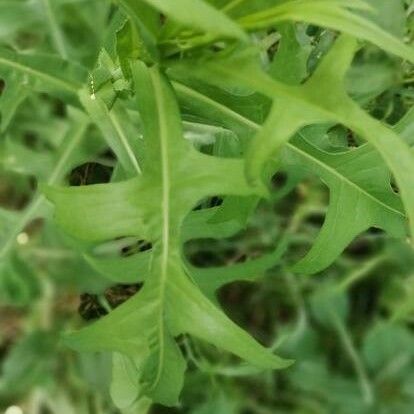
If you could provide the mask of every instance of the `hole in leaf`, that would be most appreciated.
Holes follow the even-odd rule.
[[[106,166],[98,163],[92,162],[88,162],[77,167],[73,169],[69,175],[69,185],[74,186],[91,185],[96,184],[105,183],[109,182],[113,170],[112,167]]]
[[[223,203],[223,198],[216,196],[215,196],[211,198],[209,202],[210,206],[210,207],[214,207],[219,206]]]
[[[287,174],[283,172],[278,172],[272,176],[271,181],[271,186],[272,190],[279,190],[283,188],[286,184],[288,179]]]
[[[121,305],[137,293],[142,289],[143,283],[139,283],[137,284],[125,285],[119,284],[106,289],[102,295],[85,293],[80,295],[80,303],[78,309],[78,313],[86,321],[98,319],[108,314],[108,308],[114,309]]]
[[[99,300],[99,296],[94,294],[85,293],[80,295],[80,303],[78,309],[79,314],[84,320],[88,321],[100,318],[108,313],[104,307]]]
[[[353,131],[349,129],[347,129],[347,133],[348,147],[353,148],[358,146],[358,143],[355,136]]]
[[[360,237],[356,239],[345,249],[345,253],[350,256],[356,259],[362,259],[368,257],[373,254],[376,248],[376,238],[369,238],[369,233],[373,234],[377,237],[378,233],[383,233],[382,230],[376,229],[370,229],[365,235]]]
[[[35,148],[38,146],[39,142],[39,138],[37,134],[35,132],[31,131],[26,131],[23,136],[23,140],[24,144],[30,148]]]
[[[322,214],[314,213],[307,215],[306,223],[316,226],[319,228],[322,227],[323,224],[325,220],[325,216]]]
[[[394,193],[399,194],[400,194],[400,191],[398,186],[394,178],[392,177],[390,181],[390,185],[392,190],[393,190]]]
[[[373,227],[368,230],[368,234],[373,235],[384,235],[386,234],[384,230],[383,230],[379,228]]]
[[[133,296],[141,290],[143,286],[143,283],[136,283],[138,284],[126,285],[118,285],[109,288],[105,291],[104,295],[109,304],[113,309],[119,306],[127,300]]]
[[[147,240],[139,239],[136,237],[127,236],[125,237],[119,237],[109,240],[98,245],[94,247],[91,251],[97,257],[102,256],[100,257],[108,256],[117,257],[121,256],[125,257],[130,256],[134,254],[146,251],[151,249],[152,247],[151,243]]]
[[[55,100],[53,107],[53,114],[58,117],[61,118],[65,118],[67,114],[67,107],[63,102],[59,100]]]
[[[208,198],[201,201],[193,208],[193,211],[206,209],[221,206],[223,202],[223,198],[218,196],[215,196]]]
[[[138,240],[137,242],[127,246],[123,247],[121,250],[122,255],[126,257],[126,256],[130,256],[135,254],[141,252],[147,251],[152,249],[152,244],[149,242],[145,240]]]
[[[323,29],[315,25],[309,24],[306,30],[306,34],[311,37],[317,36]]]
[[[223,259],[220,255],[215,252],[211,250],[205,250],[201,250],[196,252],[190,255],[190,263],[195,266],[200,267],[211,267],[224,265]]]

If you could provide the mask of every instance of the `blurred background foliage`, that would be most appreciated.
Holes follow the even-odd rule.
[[[377,231],[370,231],[357,238],[334,264],[317,276],[309,277],[291,274],[289,264],[298,260],[311,245],[323,222],[328,196],[327,187],[312,175],[297,185],[281,172],[273,178],[272,198],[260,204],[244,231],[231,239],[191,241],[185,249],[191,263],[205,267],[232,264],[273,251],[282,245],[284,255],[273,268],[254,282],[234,282],[221,289],[218,299],[229,316],[264,344],[297,361],[286,371],[261,373],[239,364],[230,356],[192,339],[181,337],[181,346],[190,362],[181,407],[176,409],[153,407],[151,413],[236,414],[325,414],[410,414],[414,412],[414,257],[410,241],[396,241]],[[50,178],[64,140],[76,133],[87,134],[88,140],[55,179],[81,185],[108,181],[114,166],[114,156],[107,151],[97,129],[87,124],[79,111],[46,94],[32,93],[26,80],[22,78],[19,89],[9,90],[0,75],[0,205],[0,410],[13,414],[8,407],[17,405],[27,414],[50,414],[117,413],[109,397],[111,362],[107,355],[80,355],[65,348],[58,339],[61,332],[80,325],[82,320],[95,320],[137,291],[137,286],[113,286],[86,262],[77,246],[50,221],[39,220],[37,211],[51,209],[37,191],[37,184]],[[23,51],[53,52],[92,69],[103,44],[110,44],[114,7],[108,0],[1,0],[0,5],[0,44]],[[414,70],[370,45],[360,51],[348,75],[348,90],[372,115],[393,125],[397,124],[412,106],[414,99]],[[377,23],[412,44],[414,40],[414,1],[369,0],[378,10]],[[296,28],[308,72],[312,72],[335,38],[335,32],[298,24]],[[359,143],[346,129],[337,126],[315,135],[322,137],[318,145],[335,152]],[[247,108],[251,116],[261,122],[267,109],[259,98],[256,106]],[[271,62],[277,54],[277,38],[266,51]],[[197,138],[206,140],[206,131],[189,131]],[[227,98],[242,107],[242,98],[229,94]],[[414,137],[407,125],[405,138],[414,145]],[[227,138],[213,136],[216,148]],[[88,162],[92,153],[96,162]],[[208,200],[213,205],[221,200]]]

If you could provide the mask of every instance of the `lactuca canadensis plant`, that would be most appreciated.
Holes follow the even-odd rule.
[[[3,159],[36,177],[38,185],[29,205],[22,212],[1,211],[2,226],[0,237],[1,278],[12,280],[21,265],[14,241],[30,222],[40,218],[62,230],[74,251],[109,283],[141,284],[137,293],[94,323],[64,335],[64,343],[81,352],[110,352],[113,358],[112,399],[126,413],[157,402],[170,407],[178,404],[186,369],[186,359],[179,345],[182,338],[192,337],[233,354],[257,370],[285,369],[293,363],[261,345],[226,316],[215,297],[217,289],[235,280],[252,280],[276,264],[289,247],[283,237],[271,253],[225,267],[198,268],[186,258],[185,247],[189,241],[203,238],[224,239],[242,231],[261,199],[271,198],[270,179],[282,171],[286,176],[285,194],[309,175],[316,175],[329,187],[330,197],[325,220],[310,249],[296,263],[290,263],[290,272],[313,275],[332,264],[357,235],[373,227],[403,240],[414,233],[414,159],[406,135],[414,113],[410,110],[398,124],[391,126],[371,115],[367,102],[381,92],[374,89],[368,99],[357,91],[349,79],[367,49],[402,67],[414,64],[414,49],[405,43],[399,31],[381,25],[381,10],[375,2],[358,0],[264,0],[252,2],[240,0],[121,0],[99,6],[110,23],[95,33],[93,50],[85,54],[74,50],[53,18],[49,20],[54,53],[33,52],[13,43],[0,48],[0,75],[5,83],[0,102],[1,132],[7,136],[25,101],[40,93],[59,101],[65,109],[69,125],[52,137],[49,151],[41,156],[6,137]],[[115,162],[107,182],[78,186],[68,186],[67,174],[86,162],[93,162],[109,149]],[[355,145],[332,148],[324,139],[334,127],[352,137]],[[305,31],[320,27],[325,31],[325,44],[313,45]],[[117,245],[129,246],[128,254]]]

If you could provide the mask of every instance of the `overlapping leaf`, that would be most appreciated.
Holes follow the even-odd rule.
[[[288,364],[264,349],[237,327],[209,300],[219,286],[237,279],[251,280],[278,261],[287,248],[286,239],[269,255],[226,268],[197,269],[182,259],[182,243],[196,237],[227,237],[240,231],[263,194],[262,178],[275,169],[274,158],[278,154],[277,166],[293,175],[303,171],[320,177],[330,189],[330,204],[324,225],[310,252],[294,269],[306,273],[317,272],[331,263],[357,234],[372,226],[381,228],[398,237],[405,234],[405,210],[414,229],[413,159],[408,148],[394,131],[365,114],[347,95],[343,81],[356,49],[355,41],[342,37],[311,78],[303,84],[307,51],[295,40],[293,26],[281,27],[280,34],[292,42],[282,44],[268,77],[249,54],[222,59],[214,50],[248,39],[243,30],[267,29],[286,21],[303,21],[338,30],[369,41],[396,55],[414,61],[413,50],[362,16],[367,4],[361,1],[296,0],[280,2],[223,2],[196,0],[119,0],[122,9],[129,18],[127,24],[120,11],[109,35],[118,40],[118,48],[109,40],[111,58],[118,54],[109,71],[96,71],[95,86],[81,91],[80,102],[116,156],[118,163],[110,184],[73,188],[50,187],[45,191],[56,206],[57,220],[72,236],[95,243],[129,236],[149,242],[152,249],[127,257],[87,258],[94,267],[116,283],[144,282],[144,286],[138,294],[97,323],[68,337],[67,342],[79,350],[113,350],[115,367],[112,395],[121,409],[148,409],[150,399],[169,405],[176,404],[183,380],[185,364],[174,338],[188,333],[229,351],[262,368],[280,368]],[[206,51],[207,59],[196,64],[184,62],[185,76],[196,71],[209,82],[219,84],[227,91],[259,92],[269,99],[252,95],[244,98],[250,106],[239,112],[216,94],[201,93],[188,82],[175,82],[174,86],[181,102],[191,116],[200,116],[211,123],[231,129],[240,140],[230,158],[202,155],[183,136],[181,120],[171,88],[156,66],[149,70],[142,62],[127,68],[129,60],[139,58],[151,64],[159,61],[168,66],[171,62],[163,57],[187,49],[179,44],[183,40],[196,47],[218,40],[225,39]],[[78,103],[78,91],[85,83],[88,74],[83,68],[48,55],[18,53],[3,48],[0,52],[0,77],[7,82],[0,101],[1,129],[6,131],[17,108],[30,89],[50,94],[70,103]],[[8,139],[5,144],[7,169],[34,175],[52,185],[61,183],[64,174],[84,158],[80,146],[87,122],[82,116],[79,124],[73,127],[58,155],[27,162],[36,152]],[[318,146],[322,138],[298,133],[304,125],[322,123],[342,123],[370,143],[348,151],[331,153]],[[0,259],[9,262],[17,235],[33,217],[43,216],[44,197],[37,195],[31,205],[21,214],[0,213],[1,224]],[[70,53],[50,1],[45,1],[48,26],[55,49],[65,58]],[[131,77],[143,131],[138,131],[130,118],[132,111],[121,101],[115,102],[115,89],[125,95]],[[220,207],[191,211],[202,200],[216,195],[227,196]],[[251,107],[266,114],[270,100],[274,104],[263,128],[256,117],[245,117]],[[405,205],[391,189],[389,168],[395,177]],[[239,159],[248,140],[255,135],[243,160]],[[169,54],[162,48],[170,42],[178,46]],[[109,11],[109,2],[105,2],[103,15]],[[401,32],[394,26],[391,31],[401,37]],[[97,56],[95,51],[88,51],[88,56]],[[85,13],[89,26],[91,13]],[[26,13],[22,19],[32,21]]]
[[[187,275],[181,259],[181,226],[187,214],[202,198],[219,194],[252,195],[252,190],[244,178],[242,160],[217,158],[199,153],[183,138],[179,113],[171,88],[157,68],[147,69],[143,63],[136,62],[132,69],[137,92],[136,99],[143,122],[145,144],[142,175],[124,182],[78,188],[48,188],[47,195],[55,204],[57,221],[71,234],[86,240],[99,241],[130,235],[150,241],[153,247],[148,277],[141,292],[94,325],[67,337],[68,344],[80,350],[109,350],[124,353],[139,362],[141,393],[170,406],[176,403],[183,379],[184,361],[173,338],[180,334],[188,333],[229,351],[262,368],[280,368],[289,364],[263,348],[233,323],[205,297]]]
[[[246,29],[256,29],[286,21],[303,21],[314,24],[319,26],[326,27],[369,41],[387,51],[395,54],[409,60],[414,60],[414,51],[410,47],[405,45],[395,37],[370,21],[361,17],[347,9],[365,10],[369,8],[368,4],[362,1],[356,0],[351,1],[347,0],[290,0],[253,14],[248,15],[238,20],[239,24]]]
[[[83,114],[77,113],[73,115],[73,125],[63,137],[62,141],[58,148],[46,155],[47,161],[36,166],[36,163],[29,165],[31,158],[38,156],[21,144],[11,142],[2,147],[1,162],[6,168],[9,163],[9,169],[17,168],[16,172],[35,176],[38,180],[52,184],[63,183],[66,175],[76,166],[88,160],[96,154],[102,146],[98,140],[91,145],[85,141],[85,134],[89,122]],[[6,266],[13,252],[18,236],[33,219],[41,217],[46,217],[48,213],[48,205],[43,194],[37,192],[23,211],[8,213],[9,218],[1,219],[0,248],[0,262]]]
[[[389,128],[369,116],[356,105],[348,96],[345,89],[343,78],[351,62],[355,49],[355,42],[348,38],[342,37],[311,78],[303,86],[290,86],[271,79],[252,62],[251,58],[242,57],[240,62],[237,57],[233,60],[215,61],[199,67],[198,71],[203,74],[208,72],[211,80],[221,84],[227,80],[247,85],[275,99],[274,107],[265,124],[253,142],[247,155],[247,175],[253,181],[260,177],[266,161],[274,154],[298,131],[307,124],[327,122],[337,122],[349,127],[369,141],[383,158],[394,175],[399,186],[407,215],[409,218],[412,234],[414,225],[414,194],[408,178],[407,171],[414,173],[414,160],[406,144]],[[346,238],[349,242],[358,232],[357,230],[352,236],[348,234]],[[339,232],[337,237],[341,237]]]
[[[10,79],[10,83],[15,85],[21,82],[29,86],[35,91],[46,92],[58,97],[71,103],[75,101],[76,93],[87,79],[87,70],[78,64],[66,61],[54,55],[35,53],[31,54],[27,53],[19,53],[2,47],[0,50],[0,76],[6,80],[6,86],[10,76],[20,75],[18,82],[13,82],[13,78]]]
[[[197,32],[201,30],[214,35],[242,39],[246,37],[241,28],[224,14],[221,13],[212,6],[202,0],[143,0],[144,2],[165,14],[175,21],[185,26],[196,30]],[[129,0],[122,0],[131,10],[140,12],[139,5],[134,7],[133,1]]]
[[[293,168],[304,169],[319,176],[330,188],[330,205],[321,231],[307,256],[293,267],[295,271],[311,274],[322,270],[337,257],[356,236],[371,227],[381,228],[387,231],[392,236],[403,237],[405,233],[405,214],[399,197],[392,191],[390,181],[390,174],[379,154],[369,144],[341,153],[330,154],[313,146],[303,138],[297,137],[291,141],[296,151],[287,151],[284,161]]]

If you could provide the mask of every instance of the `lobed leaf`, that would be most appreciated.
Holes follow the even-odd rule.
[[[414,234],[414,192],[408,178],[407,171],[414,173],[414,159],[405,142],[388,127],[370,117],[353,101],[347,95],[343,79],[352,60],[355,49],[355,42],[348,38],[341,37],[312,77],[302,86],[289,86],[272,79],[261,71],[255,64],[250,57],[240,56],[230,59],[205,63],[202,67],[196,68],[201,77],[208,73],[211,80],[221,84],[227,80],[233,83],[237,81],[255,89],[275,100],[273,111],[266,122],[264,130],[260,131],[251,146],[247,160],[247,173],[251,180],[258,180],[267,159],[276,152],[303,126],[308,123],[337,122],[347,126],[370,142],[384,159],[394,175],[399,186],[406,213],[409,219],[411,234]],[[278,112],[277,105],[282,109]]]
[[[252,195],[262,190],[253,190],[246,181],[243,173],[244,161],[210,156],[199,153],[183,137],[180,114],[171,88],[157,67],[149,69],[141,62],[134,62],[131,68],[136,90],[136,101],[142,120],[144,147],[141,175],[123,182],[77,188],[46,188],[46,195],[55,203],[57,220],[66,231],[80,238],[97,241],[133,234],[152,243],[152,255],[145,284],[141,292],[93,325],[69,336],[66,341],[78,350],[111,350],[134,357],[141,354],[139,369],[141,373],[140,382],[144,395],[166,405],[176,405],[183,378],[185,363],[173,338],[180,334],[189,333],[233,353],[262,368],[282,368],[290,363],[273,355],[232,322],[206,298],[186,274],[180,253],[182,224],[189,211],[203,198],[219,194]]]

